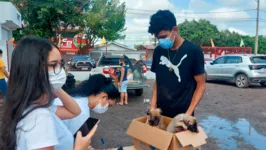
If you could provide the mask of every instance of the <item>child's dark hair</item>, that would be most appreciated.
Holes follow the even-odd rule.
[[[1,48],[0,50],[0,54],[4,53],[3,52]]]
[[[171,31],[176,24],[176,19],[173,13],[168,10],[160,10],[151,16],[150,21],[150,25],[148,31],[150,33],[155,35],[155,36],[159,34],[159,32],[163,30],[167,30]]]
[[[119,93],[117,89],[113,83],[111,78],[106,78],[104,75],[100,74],[94,74],[96,75],[91,75],[88,79],[84,81],[78,86],[74,89],[69,91],[67,91],[67,93],[73,96],[85,96],[96,95],[102,92],[105,92],[108,96],[109,99],[116,99],[119,95]]]

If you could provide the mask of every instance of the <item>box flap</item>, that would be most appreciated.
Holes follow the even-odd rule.
[[[169,133],[166,132],[162,130],[144,123],[146,119],[146,117],[141,117],[143,118],[134,119],[131,123],[126,133],[130,136],[142,141],[155,147],[162,150],[167,150],[169,146],[173,136],[173,134]]]
[[[191,145],[195,148],[204,144],[206,144],[207,135],[205,133],[201,127],[198,127],[199,132],[198,133],[194,133],[190,131],[186,131],[180,132],[175,134],[177,138],[183,147]]]

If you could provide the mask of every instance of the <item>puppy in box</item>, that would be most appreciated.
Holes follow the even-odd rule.
[[[158,127],[159,129],[166,130],[166,125],[165,125],[161,116],[161,109],[157,108],[156,109],[154,108],[149,108],[147,112],[147,119],[146,124],[150,124],[149,125],[154,127]]]
[[[190,130],[192,132],[198,133],[197,123],[196,118],[187,114],[180,114],[178,115],[172,119],[172,120],[167,127],[166,131],[171,133],[175,133],[186,130]]]

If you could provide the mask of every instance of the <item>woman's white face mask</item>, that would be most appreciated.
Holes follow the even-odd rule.
[[[95,113],[99,113],[100,114],[105,113],[108,109],[109,103],[108,102],[103,106],[102,106],[101,102],[95,106],[96,107],[91,110],[95,112]],[[107,97],[103,98],[107,101]],[[104,101],[103,99],[102,101]]]

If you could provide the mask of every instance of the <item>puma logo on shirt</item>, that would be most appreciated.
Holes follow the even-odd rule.
[[[172,68],[174,71],[174,72],[178,78],[178,81],[181,82],[181,78],[180,74],[179,69],[178,67],[180,66],[182,62],[187,56],[187,54],[185,54],[181,59],[179,63],[176,65],[174,65],[168,60],[169,59],[164,56],[161,56],[160,59],[160,63],[158,64],[164,65],[169,68],[172,67]]]

